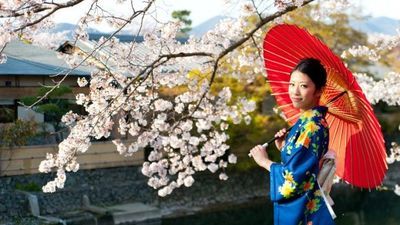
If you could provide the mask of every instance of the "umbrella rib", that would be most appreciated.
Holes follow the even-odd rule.
[[[284,84],[288,84],[291,82],[287,81],[272,81],[268,80],[269,83],[277,83]]]
[[[350,179],[349,178],[346,170],[347,166],[346,160],[348,152],[347,151],[347,140],[345,140],[344,132],[346,131],[344,126],[344,122],[343,120],[339,120],[339,130],[341,131],[339,135],[340,141],[340,147],[342,148],[343,152],[343,175],[345,179],[346,180]],[[352,168],[349,170],[352,171]],[[350,157],[351,159],[351,156]]]
[[[376,166],[376,163],[372,163],[375,161],[373,159],[374,157],[370,155],[370,149],[374,149],[375,145],[374,143],[371,143],[370,138],[368,138],[366,137],[364,132],[361,132],[361,137],[368,142],[368,145],[364,146],[366,147],[365,150],[366,150],[369,161],[368,162],[373,165],[367,165],[373,167],[373,170],[371,172],[373,177],[371,178],[373,179],[372,183],[368,182],[368,187],[370,188],[373,183],[374,186],[377,180],[375,177],[375,171],[380,172]],[[374,154],[373,151],[372,154]],[[367,128],[366,126],[365,128]],[[368,169],[367,167],[366,169]],[[364,127],[363,128],[364,130]]]
[[[370,150],[377,149],[377,150],[380,149],[378,145],[377,147],[377,142],[372,142],[370,137],[368,138],[365,133],[362,133],[363,139],[367,141],[368,142],[368,146],[371,148],[368,148],[368,155],[371,161],[370,161],[373,167],[375,168],[377,172],[380,172],[381,167],[378,168],[376,164],[371,162],[375,162],[374,158],[375,159],[379,159],[380,158],[377,151],[374,151],[370,152]],[[368,117],[368,120],[366,119],[362,120],[364,121],[369,121],[372,123],[365,123],[365,126],[362,128],[365,128],[365,131],[373,130],[368,128],[376,124],[373,122],[376,120],[370,115],[365,107],[367,105],[363,104],[362,105],[362,111],[365,112],[361,115],[364,115]],[[373,185],[375,185],[377,180],[374,173],[372,173],[373,177]],[[379,139],[380,139],[373,131],[372,134],[378,142]]]
[[[317,38],[308,32],[309,31],[304,30],[307,34],[307,36],[303,35],[304,34],[299,34],[300,38],[302,39],[304,43],[308,43],[309,46],[306,49],[314,50],[312,55],[317,55],[317,58],[322,59],[326,59],[327,58],[325,54],[322,54],[322,51],[315,51],[315,49],[324,50],[325,52],[330,51],[330,49],[322,43],[320,39]],[[324,62],[325,66],[327,66],[331,64],[331,62],[326,65],[328,63]],[[311,39],[313,41],[308,41],[307,37]],[[301,46],[301,42],[300,45],[298,46]],[[333,54],[332,58],[334,56]],[[300,31],[299,29],[298,31]],[[327,60],[323,60],[325,61]]]
[[[272,35],[268,36],[270,38],[274,39],[275,42],[269,41],[269,42],[272,46],[276,46],[271,43],[279,43],[284,44],[281,46],[286,46],[286,43],[282,42],[283,39],[287,40],[286,35],[281,35],[278,33],[277,32],[277,36],[280,36],[279,40],[277,37],[276,37]],[[299,50],[301,51],[301,49],[299,49],[296,46],[292,46],[297,48],[297,51],[293,51],[289,52],[288,51],[283,49],[284,48],[276,47],[283,52],[285,52],[287,55],[295,57],[297,59],[298,59],[303,56],[300,54],[295,54],[299,52]],[[295,39],[294,37],[293,39]]]
[[[282,43],[282,35],[284,39],[286,35],[279,33],[281,32],[277,32],[273,35],[267,35],[265,38],[264,43],[265,45],[265,42],[270,43],[268,44],[279,42],[277,43]],[[274,45],[271,46],[273,46],[282,51],[282,52],[289,53],[289,52],[282,48],[278,46]],[[281,46],[285,46],[287,45],[283,45]],[[268,40],[271,39],[273,40]]]
[[[304,34],[300,35],[296,32],[297,38],[292,36],[290,37],[293,38],[289,40],[286,35],[282,36],[281,34],[281,38],[278,41],[283,44],[285,44],[282,46],[286,46],[286,43],[295,43],[290,46],[293,51],[292,50],[291,54],[297,55],[297,58],[300,59],[304,58],[304,55],[311,56],[316,55],[309,51],[308,52],[309,48],[301,48],[298,46],[303,46],[305,42],[300,43],[299,44],[298,39],[301,39]],[[285,42],[281,41],[283,40],[287,41]],[[310,35],[308,32],[308,36]],[[300,53],[302,54],[299,54]]]
[[[359,141],[355,141],[354,143],[354,147],[353,145],[354,149],[356,149],[357,151],[361,151],[362,150],[362,146],[361,148],[360,145]]]
[[[286,117],[292,119],[290,118],[295,118],[299,116],[300,112],[296,109],[295,108],[291,108],[284,111],[284,112],[286,116]]]
[[[272,96],[276,96],[290,94],[287,92],[281,92],[277,93],[271,93]]]
[[[346,141],[346,143],[343,143],[345,147],[345,165],[344,170],[346,170],[347,164],[347,157],[351,158],[350,159],[349,161],[351,162],[354,158],[352,150],[348,147],[351,146],[351,139],[349,136],[349,126],[344,126],[343,133],[344,131],[344,136],[348,138]],[[350,163],[350,170],[345,173],[349,175],[347,175],[349,180],[354,182],[354,170],[353,165],[354,164]],[[342,124],[343,123],[345,122],[341,120]],[[342,133],[341,134],[342,136]]]
[[[333,143],[336,143],[337,139],[338,141],[338,136],[337,134],[338,130],[339,130],[337,125],[336,124],[336,129],[333,131],[335,132],[332,139]],[[335,116],[331,115],[330,117],[332,118],[331,122],[333,125],[336,119],[337,121],[337,118]],[[336,153],[339,156],[341,153],[341,149],[339,148],[337,149],[333,149]],[[342,174],[339,175],[341,176],[342,178],[344,174],[342,170]]]
[[[285,75],[290,76],[290,72],[286,71],[279,70],[268,68],[267,70],[267,74],[272,72],[281,73]],[[268,76],[270,76],[269,74]]]
[[[325,54],[319,56],[323,59],[328,59],[325,61],[328,61],[330,66],[332,69],[332,67],[335,68],[335,67],[336,66],[331,66],[333,64],[335,65],[335,62],[338,61],[339,58],[336,55],[332,54]],[[317,41],[316,43],[319,47],[319,49],[323,49],[328,52],[331,52],[329,48],[325,45],[317,38],[316,37]],[[315,48],[318,49],[318,47]],[[322,52],[320,53],[322,54]],[[340,68],[339,66],[338,68]]]
[[[361,187],[365,187],[365,183],[367,183],[368,188],[370,188],[371,182],[371,177],[365,172],[369,171],[370,167],[369,169],[370,165],[368,163],[371,158],[370,157],[368,150],[368,145],[366,145],[366,142],[363,136],[363,132],[364,127],[361,128],[363,129],[358,128],[358,132],[355,134],[360,135],[362,141],[360,141],[361,143],[361,150],[356,151],[356,153],[362,157],[363,159],[360,163],[358,175],[359,176],[364,175],[361,177],[365,177],[364,179],[360,179],[360,185]],[[357,146],[354,148],[357,149]],[[366,179],[366,182],[363,180]],[[362,117],[362,115],[359,116]]]
[[[366,134],[363,134],[364,138],[366,139],[371,150],[377,149],[376,150],[382,149],[381,143],[376,142],[372,142],[372,139],[366,137]],[[363,115],[365,115],[369,118],[372,123],[366,123],[367,128],[366,131],[369,131],[374,129],[368,129],[371,127],[377,124],[371,124],[375,121],[368,112],[365,111],[368,110],[363,107],[363,111],[364,111]],[[382,174],[384,174],[385,169],[383,168],[382,167],[380,162],[378,165],[375,163],[372,164],[379,173],[379,177],[377,178],[381,179],[382,179],[381,173]],[[378,151],[371,151],[373,152],[367,151],[370,152],[372,155],[371,163],[377,161],[373,159],[377,159],[382,160],[381,156]],[[380,137],[378,137],[376,133],[372,132],[372,135],[374,135],[377,142],[378,140],[379,142]],[[373,177],[374,182],[374,186],[377,180],[375,177]],[[382,180],[379,182],[381,183],[383,181]],[[383,160],[386,160],[385,157]]]
[[[286,104],[278,106],[279,109],[281,109],[285,108],[290,107],[294,104],[290,103],[287,103],[289,104]]]
[[[300,116],[297,114],[294,115],[286,119],[288,121],[293,121],[291,120],[296,119],[296,117]]]
[[[360,151],[362,158],[363,156],[364,171],[368,171],[367,165],[366,162],[366,158],[367,156],[370,161],[370,158],[368,154],[368,147],[367,147],[365,142],[363,140],[361,143],[363,151]],[[371,182],[368,175],[367,177],[366,175],[367,183],[368,188],[371,188]],[[364,134],[363,133],[361,129],[360,134],[364,139],[366,137],[362,135]],[[372,171],[371,172],[374,178],[374,175]],[[363,129],[365,129],[364,125],[362,128]],[[366,154],[364,153],[367,152]],[[370,166],[372,166],[371,164]],[[361,174],[360,172],[359,174]]]
[[[304,39],[305,37],[313,39],[310,33],[306,31],[304,35],[304,33],[299,33],[299,31],[301,32],[305,31],[304,29],[298,28],[294,30],[294,34],[295,33],[297,38],[292,38],[294,37],[289,35],[291,39],[289,41],[287,36],[284,36],[283,38],[290,43],[293,43],[291,47],[293,47],[297,49],[298,50],[294,52],[299,52],[306,53],[301,55],[307,55],[311,56],[314,55],[313,52],[310,52],[311,48],[306,47],[300,48],[300,46],[304,46],[304,44],[310,44],[306,41],[304,41]],[[301,39],[302,41],[300,44],[297,39]],[[293,42],[297,42],[295,43]]]
[[[293,67],[294,66],[290,66],[287,64],[282,63],[273,59],[270,58],[272,57],[267,57],[269,58],[268,63],[275,64],[279,65],[280,66],[288,68],[290,71]],[[276,54],[268,50],[265,50],[266,55],[267,54],[270,53],[274,55],[276,55]],[[296,63],[292,64],[295,65],[295,64]],[[282,58],[284,57],[279,57]]]
[[[264,54],[270,54],[285,60],[293,64],[293,65],[297,65],[295,64],[297,63],[289,59],[282,56],[282,54],[273,53],[275,52],[270,50],[264,49]],[[282,51],[283,51],[289,55],[289,52],[285,51],[284,49],[280,48],[274,44],[270,42],[269,44],[274,47]],[[293,67],[291,67],[287,64],[284,65],[282,65],[291,69]],[[274,61],[272,62],[276,62],[278,61]]]
[[[285,111],[288,113],[294,113],[296,115],[300,114],[299,113],[299,112],[296,108],[292,108]]]

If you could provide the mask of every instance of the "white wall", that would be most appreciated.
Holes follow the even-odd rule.
[[[18,106],[18,119],[25,120],[33,120],[40,123],[43,122],[44,122],[44,115],[36,112],[31,109],[26,108],[21,106]]]

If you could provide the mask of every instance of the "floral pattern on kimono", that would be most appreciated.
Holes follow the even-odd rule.
[[[319,189],[316,178],[319,171],[319,161],[328,149],[329,136],[326,122],[324,118],[327,108],[322,106],[318,106],[302,113],[302,114],[285,139],[285,144],[281,151],[282,163],[274,163],[271,165],[270,182],[270,195],[274,205],[274,225],[303,225],[310,224],[317,225],[321,224],[326,225],[330,225],[334,223]]]

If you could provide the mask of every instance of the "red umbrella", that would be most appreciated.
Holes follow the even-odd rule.
[[[288,92],[288,84],[292,68],[303,58],[318,58],[327,70],[327,84],[320,100],[320,105],[325,105],[329,108],[326,119],[330,128],[330,138],[329,149],[336,152],[337,159],[336,163],[337,169],[336,174],[344,180],[358,187],[369,188],[380,186],[387,170],[385,146],[381,128],[373,112],[372,108],[352,74],[338,57],[321,41],[305,30],[293,25],[284,24],[273,27],[266,35],[264,41],[264,56],[267,78],[279,107],[292,126],[297,120],[301,111],[293,107]]]

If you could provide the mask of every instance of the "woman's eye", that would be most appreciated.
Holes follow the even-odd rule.
[[[307,85],[303,85],[305,84],[301,85],[302,88],[307,88]]]
[[[294,86],[294,83],[290,83],[289,86]]]

